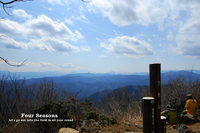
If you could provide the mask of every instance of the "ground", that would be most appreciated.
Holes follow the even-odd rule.
[[[193,132],[200,132],[200,122],[193,124],[187,126],[193,130]]]
[[[102,133],[125,133],[128,132],[126,133],[130,132],[128,133],[135,132],[133,133],[137,132],[140,133],[138,132],[142,132],[142,122],[136,121],[138,122],[128,123],[124,123],[116,124],[106,127],[101,130]],[[196,123],[188,125],[186,126],[189,128],[195,133],[200,133],[200,122]],[[178,133],[178,132],[175,127],[179,126],[177,125],[167,125],[167,133]]]
[[[200,133],[200,122],[196,123],[187,125],[188,128],[192,130],[192,132],[196,133]],[[168,125],[167,129],[167,133],[177,133],[179,132],[175,129],[173,129],[173,126],[176,126],[174,125]]]

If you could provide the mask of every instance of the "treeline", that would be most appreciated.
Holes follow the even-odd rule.
[[[98,110],[115,118],[118,120],[122,120],[127,121],[127,119],[132,120],[138,119],[138,117],[142,118],[141,101],[142,97],[146,96],[150,96],[150,94],[148,86],[129,86],[125,87],[113,90],[112,92],[106,91],[108,94],[103,97],[102,99],[97,102],[96,106]],[[162,92],[161,96],[162,102],[161,106],[162,110],[166,109],[166,106],[170,104],[178,113],[180,113],[185,109],[186,95],[190,93],[191,93],[198,103],[198,107],[200,107],[200,81],[198,80],[189,80],[182,76],[180,76],[175,79],[171,80],[169,80],[168,84],[164,85],[161,86],[161,92]],[[94,96],[98,97],[98,94]],[[104,95],[102,94],[100,93],[100,95]],[[200,110],[199,108],[199,112],[200,114]]]
[[[54,83],[50,81],[41,81],[40,83],[26,84],[25,80],[17,80],[10,76],[2,76],[0,80],[0,133],[55,133],[62,127],[68,127],[75,128],[79,126],[81,120],[88,119],[86,118],[90,117],[91,112],[95,112],[95,108],[92,105],[91,101],[87,99],[81,101],[77,99],[75,95],[72,95],[65,91],[55,87]],[[21,113],[30,114],[54,114],[58,116],[57,120],[58,119],[69,120],[68,122],[9,122],[9,119],[22,119]]]
[[[92,98],[94,97],[98,97],[102,98],[98,100],[95,104],[95,105],[101,113],[103,113],[113,117],[117,119],[118,120],[127,119],[128,116],[128,119],[132,119],[136,117],[137,116],[141,116],[141,104],[140,100],[145,93],[147,92],[148,88],[148,86],[127,86],[113,90],[108,91],[104,91],[101,93],[95,95],[94,94]]]
[[[169,104],[173,107],[178,111],[183,111],[185,105],[186,99],[186,95],[188,94],[192,94],[195,99],[196,99],[198,103],[198,107],[200,107],[200,81],[198,80],[193,81],[191,80],[187,80],[183,77],[179,77],[173,80],[170,80],[167,85],[163,86],[162,87],[162,95],[161,93],[162,99],[162,107],[164,108]]]

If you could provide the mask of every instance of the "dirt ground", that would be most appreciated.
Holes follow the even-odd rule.
[[[190,125],[186,125],[191,129],[192,129],[193,132],[199,132],[200,133],[200,122],[196,123]]]
[[[132,132],[136,133],[139,132],[137,133],[141,132],[142,133],[142,122],[140,121],[136,121],[138,122],[129,123],[131,122],[116,124],[106,127],[101,130],[102,133],[134,133]],[[200,122],[196,123],[192,124],[186,126],[193,131],[195,133],[200,133]],[[178,133],[177,129],[175,129],[179,126],[177,125],[167,125],[167,133]]]
[[[192,124],[189,125],[186,125],[188,128],[192,130],[192,132],[196,133],[200,133],[200,122]],[[174,127],[178,126],[176,125],[168,125],[167,128],[167,133],[178,133],[178,132],[175,127],[175,130]]]
[[[131,132],[142,132],[142,129],[137,127],[133,124],[128,124],[122,123],[124,124],[115,124],[111,126],[106,127],[100,131],[103,133],[125,133],[128,132],[126,133]]]

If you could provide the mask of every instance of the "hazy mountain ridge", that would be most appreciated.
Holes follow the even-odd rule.
[[[103,100],[107,100],[107,99],[112,97],[116,95],[120,95],[123,92],[125,92],[131,95],[133,99],[138,100],[139,96],[140,98],[141,92],[142,90],[147,88],[147,86],[124,86],[126,87],[119,88],[112,90],[105,90],[98,92],[97,92],[94,94],[88,97],[88,98],[92,100],[94,104],[98,104],[102,102],[106,102]]]
[[[113,75],[137,75],[144,76],[150,74],[147,72],[141,72],[125,73],[68,73],[68,74],[64,72],[50,71],[52,72],[45,71],[47,72],[16,72],[4,71],[0,71],[0,76],[3,75],[13,75],[17,77],[15,78],[22,79],[32,79],[36,78],[53,77],[62,77],[66,76],[67,77],[71,76],[73,77],[77,77],[78,75],[84,77],[82,76],[88,77],[92,76],[93,78],[94,74],[96,76],[102,77],[100,76]],[[200,70],[173,70],[167,71],[169,70],[166,70],[162,71],[162,74],[171,73],[188,73],[186,72],[191,73],[200,74]]]
[[[111,90],[124,87],[127,86],[148,86],[149,84],[149,75],[144,73],[140,75],[140,74],[136,75],[132,74],[119,74],[107,73],[103,74],[93,73],[80,73],[78,74],[71,74],[60,76],[56,76],[40,78],[31,79],[27,79],[26,82],[30,84],[33,83],[38,83],[42,81],[51,81],[55,83],[56,87],[67,90],[68,91],[72,93],[78,93],[78,97],[87,97],[92,95],[96,93],[96,92],[100,92],[104,90]],[[189,81],[191,81],[200,80],[200,74],[196,73],[192,71],[171,71],[167,72],[163,72],[161,75],[161,80],[162,84],[167,84],[169,80],[172,80],[178,77],[182,77]]]
[[[57,77],[48,77],[37,79],[32,79],[26,80],[30,83],[38,82],[43,81],[53,81],[56,85],[56,86],[60,88],[65,89],[72,93],[79,93],[78,96],[81,97],[86,97],[91,95],[99,91],[106,90],[112,90],[118,88],[119,88],[130,85],[147,85],[148,83],[148,75],[133,75],[113,74],[99,74],[87,73],[83,73],[81,74],[71,74],[63,76]]]

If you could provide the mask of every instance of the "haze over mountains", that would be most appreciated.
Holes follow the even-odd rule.
[[[91,73],[85,73],[69,74],[61,76],[57,76],[63,73],[52,73],[54,72],[48,74],[47,72],[41,73],[12,73],[11,71],[10,75],[15,75],[16,78],[18,74],[21,77],[28,75],[33,77],[37,75],[38,76],[44,74],[44,76],[48,75],[47,77],[39,78],[34,78],[26,79],[26,82],[30,84],[32,83],[36,83],[46,81],[52,81],[55,83],[56,87],[67,90],[71,93],[77,93],[79,98],[88,97],[98,92],[112,90],[129,86],[148,86],[149,84],[149,77],[148,73],[127,74],[119,74],[107,73],[103,74]],[[182,77],[186,79],[188,81],[193,81],[200,80],[200,72],[198,71],[171,71],[167,72],[162,72],[161,79],[162,84],[167,84],[169,80],[172,80],[177,78],[178,77]],[[0,75],[2,75],[6,73],[1,71]]]
[[[89,74],[108,75],[106,74],[113,75],[147,75],[150,73],[146,72],[142,72],[126,73],[81,73],[83,72],[77,73],[79,72],[73,73],[68,73],[56,71],[52,71],[38,72],[16,72],[4,71],[0,71],[0,75],[8,75],[8,74],[13,76],[13,75],[17,77],[15,78],[22,79],[28,79],[39,78],[50,77],[54,77],[70,75],[76,75]],[[169,70],[171,71],[167,70],[169,71],[162,71],[162,73],[177,73],[179,74],[177,75],[181,74],[181,75],[188,72],[189,73],[191,73],[200,74],[200,70]],[[170,75],[172,74],[168,74]]]

